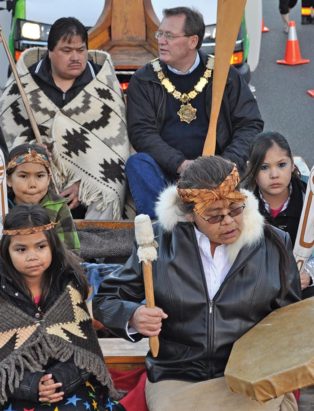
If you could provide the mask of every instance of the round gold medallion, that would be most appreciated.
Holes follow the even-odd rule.
[[[179,110],[177,113],[179,117],[181,122],[191,123],[192,121],[196,119],[196,115],[197,109],[193,107],[190,103],[186,104],[183,104],[181,105]]]

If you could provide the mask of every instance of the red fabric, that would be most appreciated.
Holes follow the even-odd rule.
[[[281,211],[284,205],[284,202],[279,208],[275,209],[270,209],[270,213],[273,218],[276,218]]]
[[[296,401],[299,401],[300,397],[300,390],[297,390],[293,392],[294,395],[296,399]]]
[[[136,370],[124,371],[118,371],[114,369],[109,369],[116,388],[122,390],[129,391],[125,396],[120,402],[127,411],[149,411],[146,404],[145,393],[145,384],[147,377],[145,368],[134,369]]]
[[[39,294],[38,296],[34,296],[33,299],[34,302],[37,306],[39,304],[41,297]]]

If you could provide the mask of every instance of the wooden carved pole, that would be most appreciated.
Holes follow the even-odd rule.
[[[222,98],[226,83],[227,76],[229,71],[230,62],[234,48],[244,11],[246,0],[218,0],[217,17],[216,42],[212,95],[212,102],[209,126],[203,150],[203,155],[206,156],[215,154],[216,142],[216,133],[218,117],[220,110]]]
[[[8,212],[7,189],[6,176],[5,161],[3,153],[1,149],[0,150],[0,220],[1,218],[0,225],[0,236],[1,238],[3,228],[3,224],[4,220],[5,217]]]
[[[5,38],[2,33],[2,29],[0,26],[0,40],[3,45],[10,64],[11,69],[15,78],[16,83],[20,93],[22,100],[34,133],[37,143],[42,144],[42,140],[38,126],[36,122],[35,118],[24,89],[19,77],[16,67],[15,63],[9,49]]]
[[[157,260],[157,245],[154,239],[154,235],[151,221],[148,215],[141,214],[135,217],[134,223],[135,225],[135,235],[138,246],[138,253],[139,260],[142,264],[145,290],[146,306],[153,309],[155,306],[152,271],[152,261]],[[149,345],[153,357],[157,357],[159,349],[159,341],[158,336],[149,337]]]
[[[301,215],[295,244],[294,249],[294,254],[300,273],[303,267],[304,263],[312,253],[314,248],[314,166],[311,170],[308,182]]]
[[[19,75],[17,71],[15,63],[9,49],[5,38],[3,35],[1,25],[0,27],[0,42],[2,42],[4,48],[9,61],[10,65],[12,71],[18,88],[25,108],[28,117],[35,137],[35,139],[38,144],[43,144],[40,132],[35,118],[23,86],[20,80]],[[50,168],[51,176],[54,187],[56,192],[58,193],[58,189],[56,183],[51,167]]]

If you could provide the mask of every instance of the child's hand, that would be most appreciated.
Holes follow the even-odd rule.
[[[311,277],[304,271],[300,274],[301,286],[301,288],[302,290],[308,287],[310,284]]]
[[[75,208],[80,204],[80,202],[78,198],[79,194],[80,182],[79,180],[78,182],[76,182],[72,185],[60,193],[61,196],[66,198],[67,200],[68,205],[70,209]]]
[[[39,395],[39,401],[42,402],[54,403],[58,402],[62,400],[64,396],[64,392],[60,391],[61,392],[57,391],[62,385],[62,383],[56,383],[53,378],[51,374],[45,374],[41,379],[40,378],[38,391]]]

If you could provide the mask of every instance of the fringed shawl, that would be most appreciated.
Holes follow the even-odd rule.
[[[30,74],[29,67],[40,59],[47,50],[40,48],[30,48],[23,53],[17,64],[18,72],[38,125],[44,142],[52,148],[52,169],[57,184],[60,191],[80,180],[79,200],[87,206],[96,201],[101,211],[109,207],[113,210],[112,219],[121,219],[125,198],[125,180],[124,165],[129,155],[129,141],[127,135],[124,99],[109,54],[102,51],[89,51],[89,58],[102,67],[94,79],[82,89],[76,97],[60,109],[51,101],[39,87]],[[33,141],[33,135],[22,100],[12,76],[10,78],[0,99],[0,125],[9,149],[14,146],[27,142]]]
[[[114,389],[112,381],[104,362],[101,350],[86,306],[78,290],[69,284],[65,290],[45,314],[41,320],[37,320],[20,309],[0,295],[0,404],[5,403],[8,397],[19,385],[26,370],[33,372],[44,370],[48,360],[53,359],[65,362],[73,356],[74,363],[78,368],[83,369],[94,375],[101,385],[108,387],[111,397],[117,397],[117,393]]]

